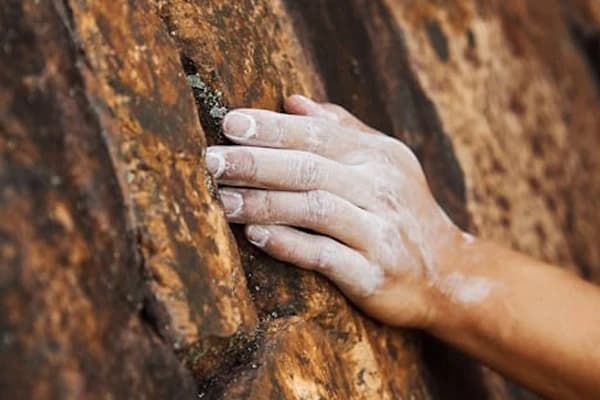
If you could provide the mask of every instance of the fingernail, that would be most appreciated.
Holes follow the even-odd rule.
[[[222,154],[209,148],[206,154],[206,163],[208,171],[216,178],[219,178],[223,173],[225,169],[225,160]]]
[[[256,246],[261,248],[265,246],[270,236],[270,232],[262,227],[254,225],[250,225],[247,229],[247,237],[250,243],[254,244]]]
[[[228,190],[220,190],[221,201],[222,201],[225,213],[227,217],[233,217],[237,216],[240,212],[243,206],[243,199],[240,193],[234,191]]]
[[[297,99],[306,105],[309,106],[313,107],[319,105],[311,99],[303,95],[297,94],[295,95],[294,95]]]
[[[256,133],[256,122],[254,118],[244,113],[234,111],[227,114],[223,122],[223,128],[225,135],[245,139],[253,137]]]

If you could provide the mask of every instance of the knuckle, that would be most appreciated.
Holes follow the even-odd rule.
[[[281,254],[284,260],[294,260],[299,258],[304,255],[301,248],[300,244],[295,241],[292,241],[284,244],[284,242],[276,243],[273,240],[272,248],[274,249],[273,254]]]
[[[293,122],[290,121],[290,116],[283,114],[275,114],[271,120],[272,128],[271,128],[274,136],[272,141],[277,144],[281,144],[286,143],[285,137],[287,132],[290,132],[293,127]]]
[[[398,252],[402,253],[405,247],[402,235],[398,231],[396,227],[392,224],[387,222],[381,222],[381,224],[375,236],[376,236],[375,245],[372,250],[375,257],[384,265],[394,265],[395,260]]]
[[[385,136],[381,138],[382,141],[380,146],[380,150],[385,160],[390,163],[406,162],[407,159],[419,163],[416,157],[410,148],[405,144],[398,140]]]
[[[292,160],[290,164],[290,168],[292,176],[292,181],[295,186],[306,188],[311,188],[316,186],[319,182],[321,174],[321,170],[316,159],[312,157],[299,157]]]
[[[260,222],[266,219],[270,212],[268,201],[268,193],[258,190],[254,190],[238,189],[237,191],[242,195],[242,205],[239,211],[238,216],[248,221],[256,222]]]
[[[245,150],[237,150],[230,153],[226,160],[225,177],[246,180],[251,180],[256,178],[257,172],[257,165],[255,156],[251,151]]]
[[[328,243],[324,243],[316,248],[313,263],[315,268],[322,271],[325,271],[331,268],[333,261],[334,256],[335,258],[335,252],[331,245],[326,244]]]
[[[267,221],[277,222],[277,218],[278,216],[276,210],[276,200],[274,197],[277,193],[269,191],[261,191],[256,192],[257,201],[261,206],[261,218]]]
[[[327,143],[326,139],[328,136],[322,134],[322,121],[311,117],[303,119],[303,129],[302,135],[304,139],[306,146],[306,150],[310,153],[318,153],[322,148],[326,147]]]
[[[337,205],[332,195],[325,191],[319,190],[314,190],[306,192],[306,218],[308,222],[315,223],[327,223],[327,221],[331,219],[330,216],[335,214]]]
[[[402,201],[402,196],[399,194],[397,189],[386,180],[377,179],[373,181],[373,189],[372,191],[374,200],[379,204],[389,209],[395,210],[403,206]]]

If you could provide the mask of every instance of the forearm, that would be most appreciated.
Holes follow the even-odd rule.
[[[450,271],[459,271],[462,275],[485,280],[490,283],[489,292],[476,301],[459,301],[447,291],[439,290],[436,301],[440,316],[431,330],[433,334],[463,349],[499,371],[552,398],[592,399],[600,397],[600,291],[595,287],[566,272],[490,243],[477,240],[470,244],[462,246],[447,257],[449,264],[446,269]]]

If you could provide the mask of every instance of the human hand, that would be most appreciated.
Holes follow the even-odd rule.
[[[375,318],[394,325],[428,327],[436,317],[435,299],[440,288],[435,284],[443,272],[445,255],[463,236],[433,199],[418,160],[407,146],[370,128],[339,106],[316,103],[306,97],[295,95],[285,101],[284,108],[289,114],[253,109],[238,109],[226,115],[223,125],[225,135],[240,146],[211,146],[207,152],[207,167],[222,186],[220,193],[226,214],[231,223],[247,224],[246,233],[249,241],[275,258],[322,273],[338,286],[356,305]]]

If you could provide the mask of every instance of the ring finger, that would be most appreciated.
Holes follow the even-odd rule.
[[[310,229],[316,232],[332,237],[356,249],[364,250],[368,243],[370,238],[378,237],[377,226],[377,217],[341,198],[325,191],[315,190],[304,192],[290,192],[227,188],[220,190],[221,197],[227,217],[231,222],[245,224],[267,224],[286,225]]]

